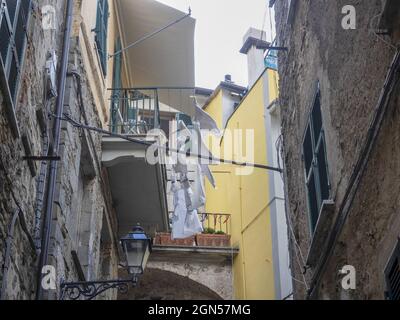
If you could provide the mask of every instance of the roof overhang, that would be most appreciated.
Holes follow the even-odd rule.
[[[270,48],[270,43],[264,40],[253,37],[248,37],[240,50],[240,53],[245,54],[247,54],[249,50],[252,46],[255,46],[257,49],[266,50]]]
[[[195,81],[194,46],[195,19],[188,17],[183,20],[135,46],[125,51],[124,55],[127,65],[128,76],[131,87],[190,88],[186,90],[160,90],[159,95],[161,102],[187,114],[194,115],[194,109],[193,100]],[[153,0],[120,0],[116,2],[121,29],[123,47],[127,46],[182,17],[185,13]]]
[[[109,183],[114,207],[116,211],[118,222],[118,236],[123,237],[135,226],[139,223],[149,235],[154,236],[155,232],[164,231],[168,231],[169,227],[169,222],[166,193],[166,175],[165,166],[161,164],[151,165],[146,162],[146,152],[147,146],[142,144],[124,140],[119,138],[104,136],[102,142],[102,161],[103,165],[107,170]],[[147,138],[142,138],[147,142],[155,142],[156,138],[152,141]],[[140,139],[136,135],[135,139]]]

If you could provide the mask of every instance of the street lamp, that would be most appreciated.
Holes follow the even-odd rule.
[[[136,286],[138,281],[138,276],[143,274],[145,268],[152,249],[151,244],[151,239],[145,233],[143,228],[138,225],[129,233],[124,237],[120,239],[120,241],[126,260],[126,268],[131,277],[129,279],[119,280],[90,281],[74,282],[62,282],[60,300],[63,300],[67,297],[72,300],[77,300],[82,297],[91,300],[100,294],[110,289],[117,289],[121,293],[127,293],[129,289],[129,285]]]
[[[142,227],[136,226],[131,233],[120,239],[123,250],[125,254],[126,261],[129,274],[134,275],[139,275],[143,274],[146,265],[151,252],[151,239],[147,237]]]

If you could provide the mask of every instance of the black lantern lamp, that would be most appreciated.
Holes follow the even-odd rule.
[[[129,274],[136,276],[137,275],[142,275],[144,271],[146,265],[152,249],[151,244],[151,240],[145,233],[143,228],[138,225],[130,233],[120,240],[126,259],[127,267]]]
[[[110,280],[100,281],[66,282],[61,282],[61,294],[60,299],[63,300],[67,297],[72,300],[77,300],[83,297],[90,300],[94,298],[98,295],[109,289],[118,289],[120,293],[127,293],[129,289],[129,285],[137,286],[138,276],[143,274],[146,265],[152,249],[152,240],[147,236],[142,227],[138,225],[128,234],[124,237],[120,239],[121,244],[126,260],[126,267],[128,272],[131,276],[131,278],[126,280]]]

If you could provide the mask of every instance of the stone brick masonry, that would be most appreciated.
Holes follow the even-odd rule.
[[[291,236],[291,262],[294,278],[295,298],[306,299],[308,288],[314,278],[317,264],[305,267],[293,239],[297,238],[302,255],[306,260],[312,238],[309,229],[307,201],[302,153],[302,142],[317,80],[320,84],[322,116],[326,139],[328,168],[331,187],[331,198],[334,202],[333,222],[335,221],[356,162],[366,138],[390,64],[395,53],[395,49],[377,37],[371,30],[375,28],[384,1],[351,1],[307,0],[297,1],[292,21],[288,23],[288,1],[276,1],[275,8],[276,14],[278,45],[288,47],[288,51],[279,53],[280,98],[284,144],[283,150],[285,168],[287,208],[295,234]],[[398,210],[400,202],[400,185],[399,146],[400,138],[399,87],[397,86],[380,132],[347,219],[337,241],[332,255],[325,266],[313,298],[330,299],[383,299],[386,288],[383,271],[400,234],[400,216]],[[346,290],[342,289],[339,270],[345,265],[353,265],[356,270],[356,290]],[[341,25],[343,15],[341,11],[344,5],[354,5],[357,16],[356,30],[344,30]],[[398,43],[399,38],[384,36],[384,40],[392,45]],[[322,256],[326,249],[323,245],[317,248],[317,256]],[[332,225],[323,236],[328,238]],[[304,271],[307,285],[302,284]]]
[[[49,51],[54,50],[61,57],[61,43],[64,27],[64,1],[34,1],[28,30],[26,51],[23,70],[20,82],[20,90],[15,107],[15,112],[20,135],[13,132],[7,112],[9,108],[5,102],[3,90],[0,86],[0,265],[1,299],[34,299],[36,292],[40,238],[41,216],[35,213],[43,193],[38,182],[45,179],[46,166],[41,167],[41,162],[34,162],[34,171],[23,158],[29,152],[23,142],[26,136],[31,155],[43,155],[45,150],[47,135],[51,135],[52,121],[46,114],[54,110],[54,98],[45,103],[45,64]],[[59,294],[59,284],[61,280],[73,281],[82,280],[79,275],[80,268],[86,280],[93,280],[117,277],[118,260],[115,239],[109,234],[115,234],[116,220],[110,201],[110,192],[107,187],[106,178],[100,167],[101,137],[74,128],[69,124],[63,123],[62,134],[54,210],[49,262],[56,268],[57,290],[49,291],[45,299],[57,299]],[[89,88],[81,55],[81,38],[72,37],[69,61],[69,72],[74,71],[81,76],[68,75],[65,101],[65,111],[69,113],[77,120],[84,122],[86,118],[91,125],[101,126],[92,93]],[[56,30],[42,30],[41,6],[51,4],[56,10]],[[21,211],[13,229],[11,228],[13,215],[19,207]],[[104,299],[116,298],[116,292],[111,291],[100,297]],[[82,104],[79,98],[78,89],[79,81],[82,88]],[[14,229],[11,235],[8,230]]]

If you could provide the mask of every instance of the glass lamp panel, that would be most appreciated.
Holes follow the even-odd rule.
[[[150,254],[150,250],[149,241],[145,241],[145,245],[146,245],[145,249],[145,253],[143,259],[142,266],[142,270],[144,270],[147,264]]]

